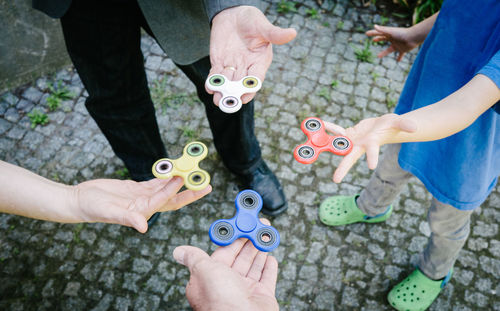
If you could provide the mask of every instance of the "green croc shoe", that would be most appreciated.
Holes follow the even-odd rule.
[[[437,297],[442,289],[450,280],[453,270],[453,268],[443,280],[433,280],[424,275],[419,269],[417,269],[405,279],[394,287],[388,294],[388,300],[391,306],[397,310],[402,311],[422,311],[427,309]]]
[[[339,226],[358,222],[375,223],[385,221],[392,213],[392,205],[390,205],[384,213],[374,216],[367,216],[357,207],[355,199],[360,195],[355,195],[353,196],[333,196],[326,199],[321,203],[319,210],[319,219],[325,224],[331,226]]]

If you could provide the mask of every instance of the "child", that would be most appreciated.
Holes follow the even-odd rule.
[[[350,154],[344,158],[335,172],[333,180],[339,183],[355,162],[366,152],[369,169],[377,167],[367,186],[359,195],[329,197],[320,205],[319,214],[321,221],[327,225],[336,226],[359,222],[375,223],[385,221],[392,212],[392,202],[410,177],[414,175],[421,180],[433,197],[428,214],[428,219],[432,233],[427,246],[420,255],[416,270],[388,293],[388,302],[397,310],[424,310],[431,305],[451,276],[454,263],[468,236],[471,213],[484,201],[495,186],[500,172],[500,66],[500,1],[492,0],[477,2],[472,0],[454,1],[446,0],[439,13],[410,28],[376,27],[366,33],[377,41],[389,41],[392,45],[378,56],[383,57],[392,52],[399,52],[398,61],[408,51],[425,41],[410,72],[394,114],[363,120],[352,128],[345,129],[330,123],[326,124],[327,129],[335,133],[349,136],[353,141],[354,147]],[[379,146],[390,143],[383,158],[377,168]]]

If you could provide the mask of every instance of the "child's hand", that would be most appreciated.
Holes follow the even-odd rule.
[[[391,43],[391,44],[388,48],[378,54],[378,57],[381,58],[393,52],[398,52],[397,61],[400,61],[405,54],[414,48],[418,46],[421,42],[415,38],[418,38],[413,35],[411,28],[397,27],[388,27],[384,26],[374,25],[374,29],[367,31],[366,34],[367,36],[374,37],[372,42],[387,41]]]
[[[333,175],[333,181],[338,184],[342,180],[359,158],[366,152],[367,156],[367,161],[369,169],[375,169],[377,165],[380,146],[392,142],[393,138],[401,131],[412,133],[416,131],[416,126],[414,122],[395,114],[387,114],[380,117],[374,118],[370,118],[363,120],[354,126],[346,129],[332,123],[324,122],[326,129],[336,135],[343,135],[349,137],[353,143],[353,148],[349,154],[344,157]]]

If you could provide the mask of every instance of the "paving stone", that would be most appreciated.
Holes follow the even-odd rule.
[[[4,119],[0,119],[0,134],[2,134],[2,135],[6,132],[12,127],[12,123],[9,122]]]

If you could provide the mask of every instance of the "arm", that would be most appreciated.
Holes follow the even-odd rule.
[[[0,161],[0,212],[4,212],[37,219],[67,223],[90,222],[99,222],[114,223],[132,227],[143,233],[147,231],[147,220],[154,213],[160,211],[175,210],[202,197],[211,191],[211,187],[196,192],[189,190],[178,193],[183,184],[181,179],[177,178],[166,180],[155,179],[145,182],[140,182],[105,179],[87,181],[75,186],[69,186],[54,182],[14,165]]]
[[[500,90],[494,82],[486,76],[480,74],[477,75],[463,87],[437,103],[407,113],[400,116],[400,122],[412,122],[415,126],[415,131],[410,133],[403,131],[398,132],[393,136],[387,137],[383,144],[392,143],[427,141],[436,140],[450,136],[466,128],[471,124],[482,114],[500,100]]]
[[[414,142],[437,140],[454,134],[466,128],[471,124],[483,113],[500,100],[500,88],[491,79],[484,75],[478,74],[464,86],[452,94],[437,103],[412,111],[402,115],[388,114],[375,118],[371,118],[363,120],[353,127],[344,129],[334,124],[326,122],[325,127],[332,132],[350,137],[353,141],[354,147],[350,154],[344,157],[335,172],[333,178],[334,182],[340,182],[357,160],[366,152],[369,169],[374,169],[377,165],[380,146],[391,143]]]
[[[366,32],[366,35],[372,37],[374,42],[387,41],[392,44],[385,50],[379,53],[377,57],[381,58],[393,52],[398,52],[398,56],[397,60],[400,61],[404,55],[406,53],[423,43],[428,34],[432,28],[437,18],[439,12],[421,22],[408,28],[400,27],[390,27],[375,25],[373,29]]]

